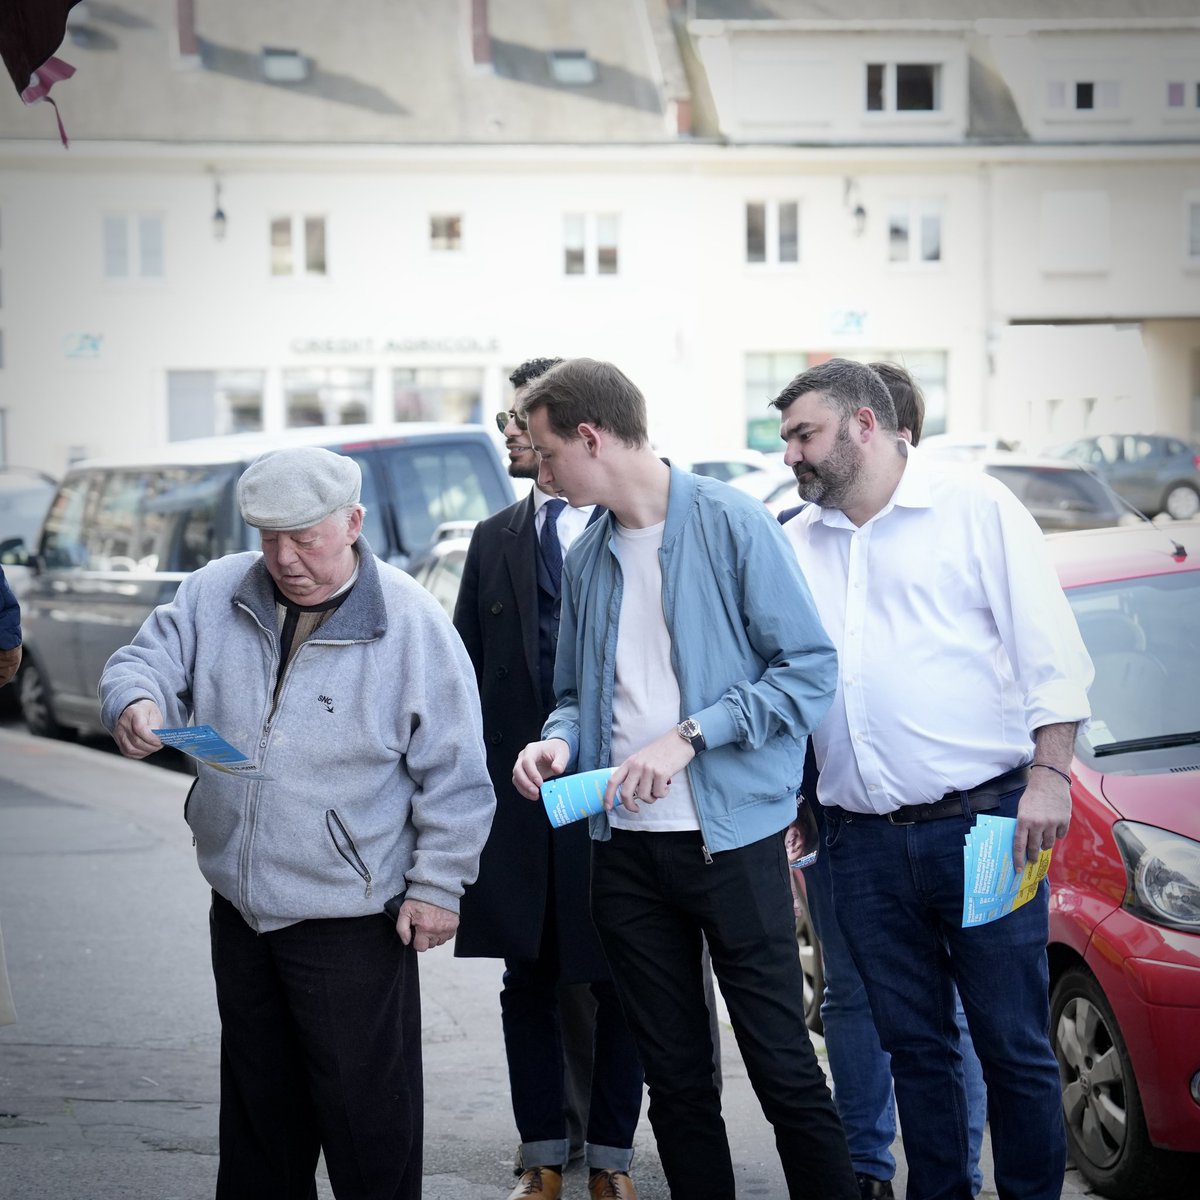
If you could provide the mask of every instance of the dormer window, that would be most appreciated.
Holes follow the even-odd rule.
[[[942,65],[934,63],[867,63],[866,68],[866,108],[868,112],[936,112],[941,110]]]

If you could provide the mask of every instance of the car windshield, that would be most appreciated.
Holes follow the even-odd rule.
[[[1144,577],[1069,589],[1067,593],[1095,669],[1095,679],[1089,693],[1092,721],[1080,739],[1080,750],[1095,759],[1115,760],[1118,756],[1200,742],[1200,626],[1200,570],[1176,574]],[[1108,760],[1104,769],[1123,769],[1123,764]]]

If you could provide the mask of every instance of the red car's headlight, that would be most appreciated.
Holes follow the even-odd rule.
[[[1149,825],[1120,820],[1112,829],[1126,867],[1128,881],[1124,907],[1142,917],[1156,923],[1189,930],[1200,930],[1200,843],[1176,833]]]

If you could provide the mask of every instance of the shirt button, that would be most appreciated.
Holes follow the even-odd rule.
[[[489,741],[494,745],[499,745],[503,740],[503,735],[498,732],[493,732],[489,737]]]
[[[873,793],[877,790],[876,785],[869,785],[868,790],[869,792]]]
[[[496,601],[491,605],[490,612],[494,615],[498,615],[502,612],[504,607],[502,602]]]

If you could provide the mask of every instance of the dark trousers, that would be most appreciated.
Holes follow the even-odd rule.
[[[314,1173],[321,1149],[337,1200],[418,1200],[421,1189],[423,1118],[419,983],[415,950],[402,945],[388,916],[304,921],[267,934],[255,934],[233,905],[214,892],[210,918],[213,967],[222,1028],[218,1200],[313,1200],[316,1195]]]
[[[700,833],[645,833],[613,829],[610,841],[593,843],[592,912],[640,1052],[650,1098],[649,1113],[671,1195],[696,1200],[728,1200],[735,1195],[733,1168],[713,1070],[713,1048],[703,988],[701,937],[705,937],[748,1074],[767,1120],[771,1123],[792,1200],[857,1200],[858,1192],[843,1131],[804,1022],[802,973],[795,944],[788,872],[781,834],[703,859]]]
[[[521,1139],[521,1163],[523,1167],[563,1165],[567,1160],[569,1137],[565,1083],[564,1028],[552,904],[547,912],[540,958],[534,961],[506,960],[501,997],[502,1017],[514,1115]],[[629,1170],[642,1097],[642,1072],[635,1045],[612,982],[599,980],[588,985],[595,1003],[590,1080],[586,1109],[585,1156],[590,1167]]]

